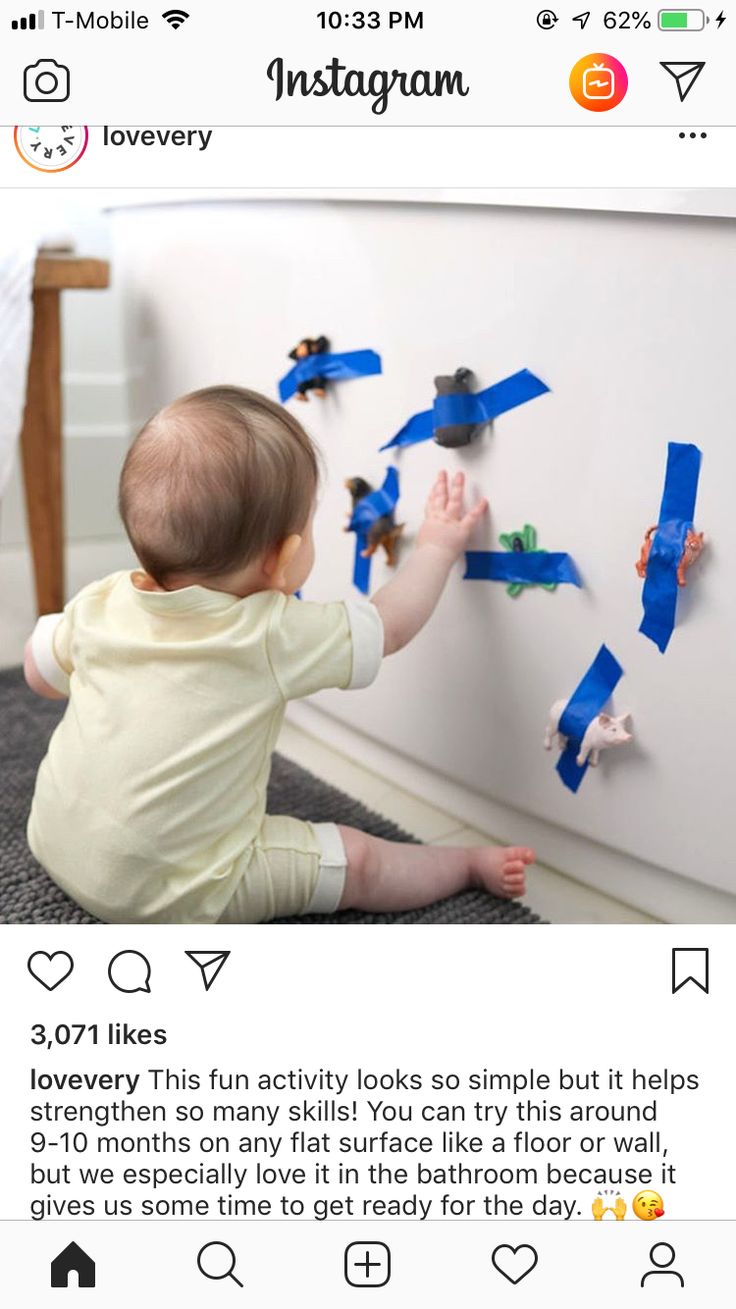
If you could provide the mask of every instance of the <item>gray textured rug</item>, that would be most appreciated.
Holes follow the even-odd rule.
[[[0,923],[91,923],[95,921],[61,892],[34,860],[25,842],[25,828],[36,772],[49,738],[65,707],[60,703],[40,699],[26,689],[20,670],[0,671]],[[353,825],[371,834],[398,841],[412,841],[412,837],[388,820],[279,755],[274,756],[268,803],[270,813],[284,813],[316,822],[333,821]],[[293,923],[448,924],[532,924],[540,920],[518,902],[506,902],[474,890],[419,910],[398,914],[367,914],[350,910],[341,914],[285,920]]]

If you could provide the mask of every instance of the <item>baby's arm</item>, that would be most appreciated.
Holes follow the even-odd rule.
[[[29,688],[42,697],[55,700],[61,700],[67,698],[64,694],[49,685],[42,676],[38,669],[32,648],[32,640],[30,637],[25,644],[24,653],[24,677]]]
[[[69,649],[70,635],[68,612],[63,613],[47,614],[40,617],[33,632],[26,643],[24,654],[24,672],[26,683],[36,694],[48,699],[66,699],[69,695],[69,680],[72,669]]]
[[[389,655],[403,648],[416,636],[434,611],[455,562],[466,548],[473,529],[489,507],[485,498],[466,514],[464,506],[464,473],[457,472],[450,486],[446,471],[441,471],[430,493],[425,512],[425,518],[417,538],[417,546],[396,577],[378,591],[371,599],[382,619],[384,630],[384,654]]]

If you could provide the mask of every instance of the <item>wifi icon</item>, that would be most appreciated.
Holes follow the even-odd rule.
[[[172,9],[163,13],[162,17],[172,28],[177,29],[182,25],[190,15],[186,11],[179,9]]]

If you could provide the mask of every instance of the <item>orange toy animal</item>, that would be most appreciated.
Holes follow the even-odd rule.
[[[683,587],[687,585],[685,573],[699,557],[704,548],[704,533],[696,533],[693,529],[688,529],[683,552],[677,568],[677,579],[679,587]],[[637,574],[642,579],[646,578],[648,562],[652,546],[653,539],[658,529],[658,524],[653,526],[647,531],[639,559],[636,565]]]

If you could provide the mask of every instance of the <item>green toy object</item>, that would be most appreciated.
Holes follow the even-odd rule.
[[[509,552],[518,553],[534,552],[547,553],[546,551],[540,551],[537,542],[537,531],[533,525],[525,524],[522,530],[499,535],[499,543]],[[538,585],[532,582],[526,583],[514,582],[507,586],[507,594],[514,599],[525,590]],[[541,583],[542,588],[548,591],[555,591],[558,583]]]

